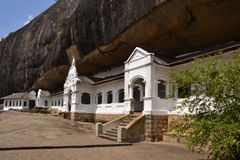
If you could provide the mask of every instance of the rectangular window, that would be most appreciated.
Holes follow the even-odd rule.
[[[102,94],[100,92],[97,97],[98,103],[98,104],[102,104]]]
[[[107,102],[108,104],[112,103],[113,96],[111,91],[110,90],[107,94]]]
[[[123,103],[124,101],[124,89],[122,89],[118,91],[118,101],[119,103]]]
[[[159,80],[158,89],[158,96],[163,99],[164,98],[166,98],[166,85],[165,81],[161,80]]]

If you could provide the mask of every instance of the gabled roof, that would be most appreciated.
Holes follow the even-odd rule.
[[[155,58],[155,62],[160,65],[173,66],[174,66],[185,63],[192,61],[194,58],[205,57],[203,56],[213,55],[219,52],[227,52],[233,50],[234,50],[240,47],[240,41],[231,41],[229,42],[224,44],[218,45],[200,50],[183,54],[170,59],[169,57],[167,61],[166,60],[167,57],[159,57],[159,55],[156,55]],[[159,59],[160,60],[167,62],[166,64],[159,63]]]
[[[94,82],[93,86],[94,85],[100,84],[115,80],[124,78],[124,73],[120,73],[120,74],[108,76],[109,77],[102,78],[88,77],[90,80]]]
[[[49,96],[50,94],[50,92],[46,90],[41,90],[41,95],[44,96]]]
[[[49,95],[49,97],[58,96],[59,95],[63,95],[63,91],[55,93]]]
[[[20,93],[14,93],[10,95],[0,98],[1,99],[28,99],[29,97],[29,96],[28,92],[22,92]]]
[[[127,60],[127,61],[124,62],[127,63],[131,61],[134,57],[134,55],[135,57],[137,52],[139,54],[137,56],[139,57],[136,57],[136,60],[143,58],[149,55],[155,55],[152,53],[150,53],[141,48],[137,47],[136,47]]]
[[[79,76],[79,78],[80,80],[88,83],[89,84],[94,84],[95,82],[90,78],[86,76]]]

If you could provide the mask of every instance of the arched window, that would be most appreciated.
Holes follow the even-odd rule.
[[[46,99],[44,102],[44,106],[48,106],[48,101]]]
[[[97,100],[98,104],[102,104],[102,93],[98,93],[97,98]]]
[[[159,80],[158,87],[158,96],[161,98],[166,98],[166,82],[162,80]]]
[[[20,100],[19,105],[22,106],[22,101],[21,102]]]
[[[91,101],[90,94],[88,93],[83,93],[81,99],[81,103],[84,104],[90,104],[90,99]]]
[[[58,100],[58,106],[62,105],[61,104],[60,100]]]
[[[112,96],[112,91],[108,91],[110,92],[107,92],[107,102],[108,104],[112,103],[113,95]]]
[[[26,108],[27,104],[27,103],[28,102],[24,101],[24,105]]]
[[[120,89],[118,92],[118,101],[119,103],[123,103],[124,101],[124,89]]]
[[[12,102],[10,100],[9,102],[9,106],[12,106]]]

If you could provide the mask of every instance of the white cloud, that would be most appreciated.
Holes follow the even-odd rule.
[[[24,25],[26,25],[32,21],[34,17],[32,16],[34,15],[30,15],[26,18],[28,19],[24,22]]]

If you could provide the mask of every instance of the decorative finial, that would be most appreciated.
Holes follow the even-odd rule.
[[[72,61],[72,66],[75,66],[75,58],[73,58]]]

